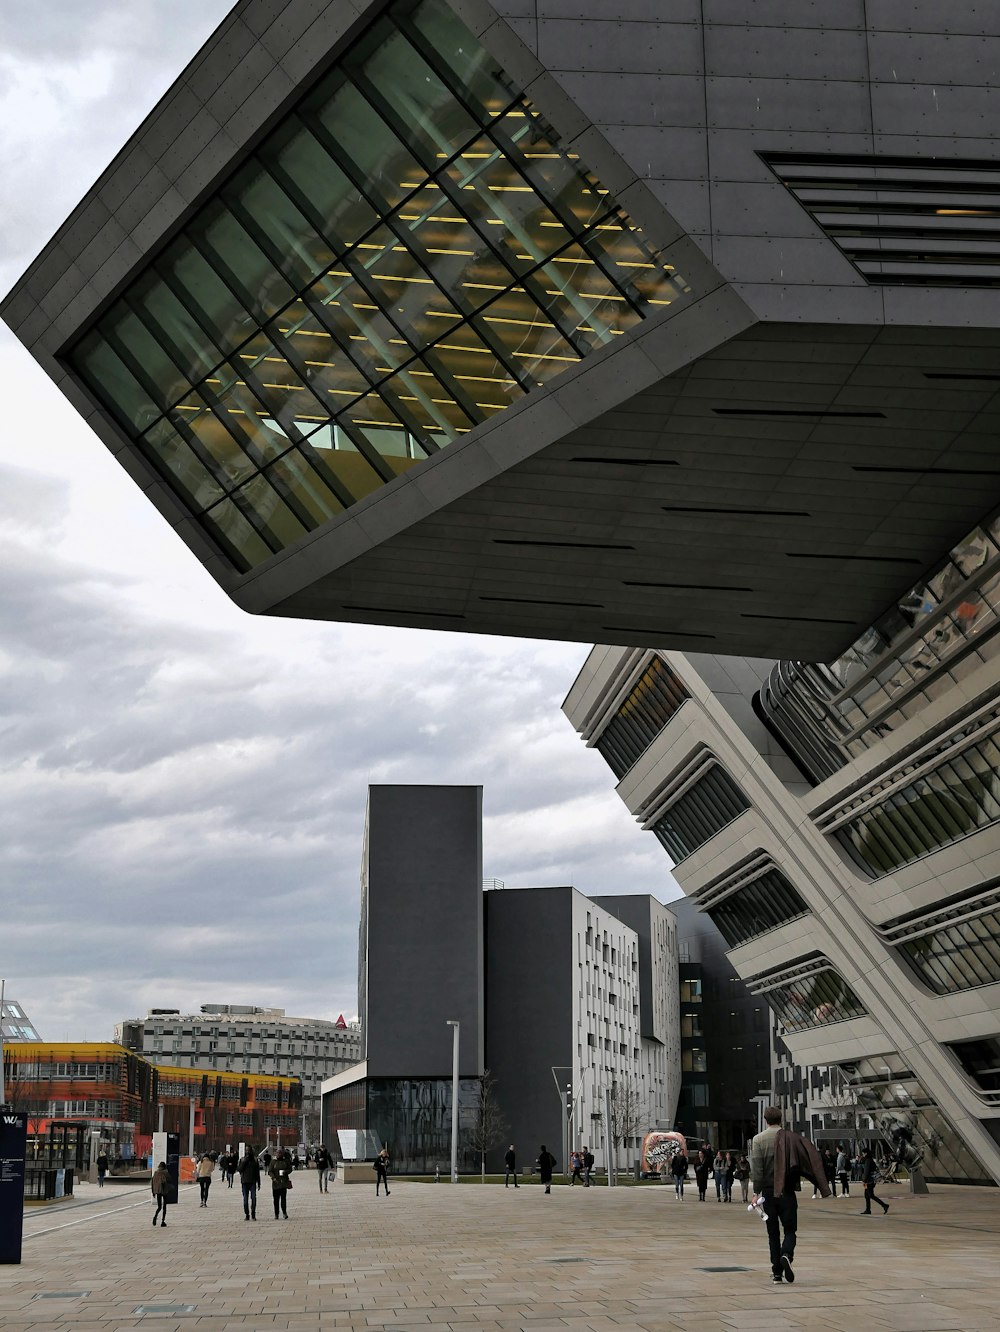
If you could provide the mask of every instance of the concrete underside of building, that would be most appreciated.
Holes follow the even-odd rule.
[[[1000,26],[970,7],[915,0],[901,25],[891,5],[749,8],[738,0],[672,4],[668,17],[642,0],[579,4],[425,0],[425,4],[241,0],[4,302],[3,317],[236,603],[257,613],[828,661],[1000,498],[995,458],[1000,261],[991,217],[1000,170],[991,111]],[[392,150],[375,162],[358,119],[358,93]],[[297,177],[287,143],[305,127],[313,166]],[[203,306],[232,298],[240,310],[221,332]],[[321,361],[290,346],[295,334],[326,339]],[[319,201],[344,172],[352,183],[330,214]],[[364,221],[344,222],[345,197],[366,199]],[[540,204],[518,215],[517,191]]]

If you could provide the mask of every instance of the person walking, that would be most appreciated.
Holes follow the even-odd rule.
[[[512,1143],[505,1154],[504,1160],[505,1164],[505,1187],[509,1187],[509,1181],[513,1176],[513,1184],[516,1189],[518,1185],[516,1170],[516,1156],[514,1144]]]
[[[212,1175],[215,1169],[215,1164],[210,1155],[204,1154],[198,1164],[196,1174],[200,1192],[200,1207],[207,1207],[209,1190],[212,1180]]]
[[[824,1198],[830,1194],[821,1157],[813,1144],[800,1135],[781,1127],[782,1110],[774,1105],[764,1109],[765,1129],[753,1138],[750,1157],[754,1202],[760,1202],[766,1222],[773,1283],[794,1282],[795,1274],[792,1266],[797,1240],[797,1192],[800,1178],[810,1179]]]
[[[698,1200],[701,1202],[705,1201],[710,1167],[710,1162],[703,1149],[699,1149],[694,1166],[695,1179],[698,1192]]]
[[[320,1192],[327,1192],[329,1188],[329,1180],[333,1162],[332,1158],[324,1143],[320,1145],[315,1154],[315,1164],[318,1176]]]
[[[725,1165],[723,1183],[723,1200],[728,1203],[732,1201],[732,1188],[735,1175],[736,1164],[735,1157],[732,1152],[726,1151],[724,1161]]]
[[[575,1186],[578,1179],[583,1185],[583,1159],[582,1152],[578,1151],[573,1151],[571,1155],[571,1186]]]
[[[108,1171],[109,1165],[109,1159],[107,1153],[102,1150],[98,1155],[96,1159],[96,1164],[99,1188],[103,1188]]]
[[[589,1146],[585,1146],[583,1150],[583,1155],[585,1186],[590,1188],[592,1173],[595,1162],[594,1154],[590,1151]]]
[[[831,1190],[832,1197],[836,1200],[837,1175],[836,1160],[831,1149],[828,1147],[823,1150],[822,1157],[827,1180]]]
[[[546,1194],[550,1194],[552,1181],[553,1171],[556,1165],[556,1160],[552,1154],[548,1152],[546,1146],[542,1143],[537,1163],[539,1168],[540,1180],[543,1185]]]
[[[167,1196],[171,1188],[172,1182],[165,1162],[160,1162],[151,1179],[151,1192],[156,1201],[156,1208],[153,1219],[152,1224],[155,1227],[159,1218],[161,1227],[166,1225]]]
[[[734,1174],[741,1187],[742,1200],[745,1204],[748,1200],[750,1177],[750,1164],[748,1159],[745,1154],[740,1154],[736,1161]]]
[[[290,1154],[285,1150],[281,1150],[275,1156],[268,1168],[268,1174],[271,1180],[272,1194],[275,1220],[279,1218],[279,1210],[284,1219],[288,1219],[287,1206],[287,1193],[293,1187],[291,1178],[292,1164]]]
[[[676,1200],[681,1201],[684,1195],[684,1186],[687,1178],[689,1163],[688,1157],[683,1150],[679,1150],[672,1158],[670,1164],[670,1172],[674,1179]]]
[[[874,1189],[877,1181],[878,1169],[872,1148],[869,1144],[862,1152],[862,1162],[861,1179],[864,1184],[864,1194],[865,1206],[860,1215],[871,1215],[871,1202],[876,1202],[882,1207],[883,1215],[887,1214],[890,1205],[875,1195]]]
[[[723,1184],[725,1173],[725,1157],[720,1147],[715,1156],[712,1169],[716,1193],[716,1201],[720,1203],[723,1199]]]
[[[384,1185],[385,1191],[385,1196],[389,1196],[388,1181],[387,1176],[389,1165],[389,1155],[386,1147],[384,1145],[372,1165],[376,1172],[376,1196],[378,1196],[380,1185]]]
[[[850,1197],[849,1185],[851,1173],[851,1162],[850,1155],[845,1146],[841,1145],[838,1151],[836,1159],[836,1170],[841,1186],[842,1197]]]
[[[257,1191],[261,1182],[261,1174],[259,1162],[252,1148],[248,1146],[244,1156],[239,1163],[238,1168],[241,1180],[245,1220],[256,1220],[256,1211]]]

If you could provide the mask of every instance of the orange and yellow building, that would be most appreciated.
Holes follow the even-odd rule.
[[[29,1136],[44,1137],[52,1121],[86,1122],[125,1156],[144,1157],[151,1148],[151,1134],[162,1125],[165,1131],[178,1133],[186,1145],[192,1128],[197,1152],[220,1150],[239,1142],[262,1144],[268,1140],[291,1146],[297,1139],[303,1089],[299,1077],[212,1071],[155,1064],[115,1043],[4,1042],[3,1052],[4,1078],[9,1104],[29,1114]]]

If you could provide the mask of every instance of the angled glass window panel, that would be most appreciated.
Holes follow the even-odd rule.
[[[495,320],[485,327],[484,334],[503,347],[506,362],[528,373],[533,384],[540,384],[553,377],[581,359],[581,355],[549,321],[541,321],[525,327],[509,323],[501,324]],[[470,321],[478,328],[479,316]]]
[[[271,174],[256,162],[250,162],[223,192],[223,196],[239,220],[271,256],[274,263],[294,287],[298,288],[310,282],[332,263],[335,257],[333,247],[317,231]]]
[[[442,193],[470,218],[510,268],[517,274],[527,271],[570,240],[572,234],[553,212],[548,203],[514,167],[490,139],[482,137],[445,169],[441,177],[445,187]]]
[[[480,43],[442,0],[425,0],[409,15],[402,18],[401,23],[415,34],[417,40],[422,38],[429,56],[448,70],[453,85],[460,90],[463,100],[484,120],[492,119],[501,113],[513,99],[515,94],[504,71]]]
[[[237,375],[250,377],[255,394],[288,434],[306,435],[331,418],[333,411],[316,397],[297,370],[277,349],[266,334],[260,333],[247,342],[230,363]]]
[[[258,154],[279,183],[316,222],[317,229],[341,251],[354,243],[377,222],[377,212],[313,133],[294,118],[269,137]]]
[[[346,424],[335,428],[334,435],[335,448],[317,449],[312,458],[313,463],[335,492],[349,496],[352,503],[381,488],[396,471],[380,462],[380,470],[376,470],[371,460],[361,452],[349,432],[355,428]],[[365,435],[359,431],[358,438],[365,449],[375,455]],[[316,436],[302,450],[308,453]]]
[[[541,196],[548,200],[554,211],[563,221],[580,229],[594,225],[608,213],[613,205],[609,192],[566,150],[559,145],[535,110],[526,102],[521,107],[499,119],[490,129],[490,133],[504,149],[505,157],[520,176],[530,182]]]
[[[571,244],[524,281],[526,289],[549,315],[576,340],[578,332],[584,345],[603,345],[638,321],[640,316],[596,263],[579,244]]]
[[[187,378],[134,312],[120,301],[111,310],[99,326],[106,339],[116,348],[146,386],[155,402],[164,409],[181,398],[190,386]]]
[[[188,503],[196,512],[206,509],[223,497],[224,491],[218,480],[212,475],[192,448],[188,440],[167,420],[160,420],[142,437],[145,450],[159,470],[167,475]]]
[[[318,526],[344,510],[344,505],[316,467],[304,457],[300,449],[294,448],[266,470],[265,475],[271,478],[278,492],[290,497],[297,508],[307,514],[311,525]]]
[[[372,392],[344,413],[337,423],[371,448],[382,462],[382,468],[391,476],[406,470],[426,454],[423,449],[415,450],[411,424],[397,404],[390,403],[378,393]]]
[[[525,286],[514,288],[495,299],[479,313],[474,322],[484,337],[499,347],[506,348],[512,340],[526,339],[530,342],[542,336],[547,336],[554,330],[565,335],[566,329],[556,327],[550,315],[542,310],[529,293],[528,288],[541,292],[541,287],[526,280]]]
[[[335,413],[370,388],[370,384],[315,312],[302,300],[293,303],[267,327],[278,351],[285,354],[290,362],[302,368],[303,382],[308,383],[318,400]]]
[[[157,269],[170,289],[174,291],[183,305],[192,312],[196,324],[206,329],[217,347],[226,350],[238,344],[251,332],[254,322],[234,292],[190,242],[182,237],[170,246],[157,262]]]
[[[379,389],[390,405],[397,405],[403,419],[414,424],[420,432],[432,435],[439,448],[442,434],[449,441],[470,430],[489,413],[473,411],[471,416],[456,397],[456,390],[449,390],[424,362],[418,361],[412,363],[383,383]],[[458,394],[458,398],[465,400],[465,394]],[[427,456],[422,449],[418,456]]]
[[[289,421],[287,429],[256,395],[248,382],[238,377],[231,366],[224,364],[216,375],[206,379],[195,394],[189,396],[185,401],[186,406],[202,401],[210,407],[258,464],[263,464],[284,452],[296,434],[294,423]]]
[[[376,382],[413,357],[417,352],[384,313],[376,297],[383,287],[374,276],[369,277],[362,263],[356,260],[351,264],[363,272],[372,285],[373,291],[356,281],[347,269],[333,270],[309,291],[309,300],[315,303],[323,321],[371,382]],[[429,279],[420,278],[418,282],[433,285]]]
[[[478,398],[489,394],[489,401],[510,403],[519,399],[525,391],[515,374],[493,348],[477,335],[475,329],[468,325],[462,325],[454,329],[426,352],[423,359],[445,384],[454,384],[458,392],[468,400],[473,394]]]
[[[498,289],[512,284],[515,276],[498,259],[480,233],[442,198],[440,191],[422,190],[412,198],[390,219],[416,257],[421,271],[431,276],[442,294],[437,299],[442,308],[450,305],[443,293],[447,292],[468,312],[477,308]],[[396,288],[380,275],[396,271],[409,272],[400,266],[400,251],[406,252],[405,247],[399,247],[378,264],[375,271],[394,307],[409,298],[416,307],[433,289],[405,291],[401,284]],[[445,331],[448,325],[439,318],[433,321],[421,320],[421,329],[426,335],[422,341],[430,341]]]
[[[194,440],[200,447],[200,451],[227,491],[244,481],[256,471],[257,462],[244,447],[247,437],[243,432],[236,433],[217,416],[206,399],[196,392],[168,414],[181,434]]]
[[[263,251],[229,209],[217,201],[198,213],[188,228],[188,233],[256,317],[267,319],[291,300],[294,293],[286,280],[278,271],[272,259]]]
[[[218,504],[204,514],[201,520],[209,534],[215,538],[233,561],[237,568],[245,572],[266,560],[274,553],[271,548],[250,523],[234,502],[227,499]]]
[[[127,294],[127,300],[157,340],[169,350],[172,359],[190,381],[196,381],[209,372],[221,359],[220,352],[209,335],[178,297],[155,272],[149,272],[141,277]]]
[[[474,119],[401,31],[387,21],[375,25],[344,62],[373,104],[385,109],[386,118],[391,119],[400,135],[426,167],[432,169],[475,136],[479,127]]]
[[[253,524],[276,550],[283,549],[302,537],[308,530],[304,524],[293,512],[266,478],[259,474],[241,486],[238,493],[241,507],[252,514]]]
[[[86,336],[74,353],[74,361],[86,381],[102,402],[106,404],[127,428],[144,429],[160,414],[145,386],[141,384],[103,337],[95,331]]]
[[[622,214],[617,212],[586,233],[583,242],[587,251],[597,259],[619,289],[624,290],[636,304],[647,304],[659,307],[668,305],[689,295],[690,288],[675,272],[674,268],[646,244],[640,232],[629,224]]]
[[[382,213],[393,207],[426,178],[426,171],[358,87],[337,73],[325,82],[303,105],[301,113],[307,124],[316,125],[318,136],[329,151],[333,151],[353,181],[364,184],[364,191],[377,212]]]

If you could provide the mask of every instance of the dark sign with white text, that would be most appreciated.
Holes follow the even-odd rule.
[[[0,1114],[0,1264],[19,1264],[21,1260],[27,1127],[27,1115],[13,1111],[3,1110]]]

